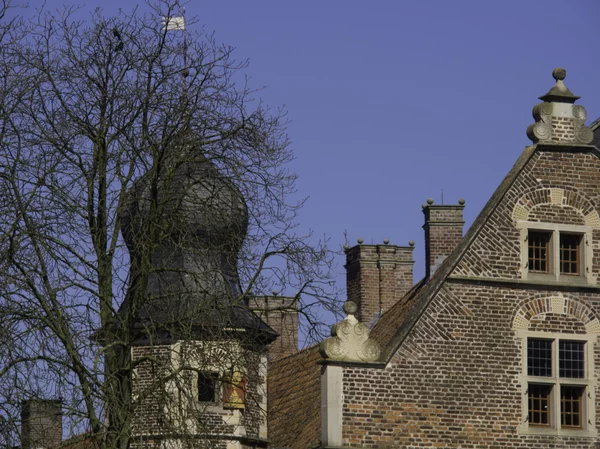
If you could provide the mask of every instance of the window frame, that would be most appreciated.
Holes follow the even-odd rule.
[[[527,252],[528,266],[527,266],[529,273],[532,273],[546,275],[554,272],[552,245],[553,237],[554,233],[551,231],[543,231],[535,229],[528,229],[527,240]],[[532,258],[530,253],[532,248],[531,246],[532,242],[532,233],[535,233],[539,235],[545,235],[547,239],[545,251],[546,251],[546,256],[545,260],[541,257],[536,257],[535,250],[537,249],[541,250],[543,247],[535,245],[533,248],[534,252],[533,257],[534,261],[544,262],[546,269],[542,270],[532,269],[530,262]]]
[[[597,380],[594,375],[594,344],[598,337],[593,334],[571,334],[518,330],[517,333],[521,340],[521,350],[522,370],[519,376],[519,383],[521,387],[521,402],[522,414],[520,423],[517,428],[519,434],[538,434],[593,437],[597,437],[596,420],[596,401],[595,392],[597,384]],[[560,341],[584,342],[584,378],[560,377],[560,362],[559,351]],[[551,376],[528,376],[528,341],[531,339],[548,340],[552,342]],[[547,385],[551,387],[549,407],[549,424],[533,424],[529,422],[529,384],[538,385]],[[581,427],[562,426],[561,422],[562,402],[561,387],[583,387],[581,410]]]
[[[580,233],[572,233],[562,231],[564,232],[559,232],[559,255],[557,261],[559,265],[558,271],[561,276],[582,276],[583,272],[584,272],[583,268],[585,264],[583,256],[584,250],[585,235]],[[568,237],[575,237],[579,240],[576,246],[576,253],[577,273],[572,273],[563,271],[563,265],[565,262],[563,259],[563,244],[562,246],[563,237]],[[566,261],[566,263],[575,263],[572,261]],[[572,252],[572,249],[567,250]]]
[[[522,280],[536,281],[544,283],[596,284],[596,276],[592,273],[593,253],[591,248],[592,236],[592,227],[588,226],[519,221],[516,225],[520,232],[521,258],[520,273]],[[550,239],[548,255],[548,272],[534,271],[529,269],[529,231],[550,234]],[[566,235],[580,235],[579,252],[579,274],[561,273],[561,257],[560,238],[561,234]]]
[[[203,404],[209,404],[213,405],[221,403],[222,387],[220,379],[220,374],[213,370],[203,370],[197,372],[195,378],[196,389],[196,393],[195,397],[197,402]],[[213,382],[214,395],[214,399],[211,401],[206,401],[200,400],[200,378],[202,374],[204,378],[212,378]]]

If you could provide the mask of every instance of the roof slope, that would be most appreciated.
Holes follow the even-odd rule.
[[[427,283],[427,279],[423,278],[416,284],[399,300],[387,311],[383,314],[370,333],[370,337],[376,341],[382,348],[386,346],[388,342],[392,339],[399,325],[405,317],[409,315],[410,310],[415,306],[415,298]]]
[[[594,133],[594,138],[591,144],[597,147],[598,148],[600,148],[600,117],[594,121],[589,127]]]
[[[535,153],[539,145],[533,145],[526,148],[489,200],[471,226],[465,236],[428,282],[412,290],[383,316],[374,328],[371,335],[379,342],[382,347],[381,361],[387,361],[392,357],[408,334],[442,286],[449,275],[457,265],[471,244],[479,234],[491,215],[498,206],[523,169]]]
[[[586,151],[592,152],[599,156],[599,150],[591,145],[537,144],[526,147],[516,162],[477,217],[462,240],[427,283],[418,284],[402,299],[384,315],[374,328],[371,334],[382,346],[382,353],[380,361],[387,362],[398,349],[410,331],[417,322],[429,304],[439,291],[448,277],[458,265],[466,252],[475,240],[506,195],[534,154],[539,150]],[[595,131],[596,139],[600,138],[600,121],[598,121]]]
[[[320,445],[320,432],[321,424],[320,403],[321,399],[320,372],[321,367],[316,362],[322,358],[318,346],[313,346],[291,356],[276,361],[270,368],[268,374],[268,400],[269,408],[268,433],[271,447],[283,447],[295,449],[308,449]]]

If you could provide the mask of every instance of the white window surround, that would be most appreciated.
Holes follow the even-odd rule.
[[[597,379],[594,374],[594,347],[597,340],[597,334],[572,334],[519,330],[515,333],[521,340],[521,349],[522,371],[518,378],[521,389],[521,407],[522,411],[520,423],[517,427],[517,433],[525,435],[558,435],[563,436],[594,437],[598,436],[596,425],[596,395]],[[558,340],[563,340],[585,342],[584,363],[585,375],[583,379],[562,378],[558,377],[559,371]],[[561,402],[560,393],[560,385],[579,386],[585,386],[582,410],[583,412],[582,429],[561,428],[560,406]],[[528,387],[530,383],[552,385],[551,404],[551,426],[547,427],[541,426],[530,426],[528,422],[529,411],[528,394]],[[527,376],[527,343],[530,338],[553,340],[552,351],[552,377]]]
[[[523,221],[517,221],[516,227],[520,230],[520,251],[521,257],[520,272],[522,280],[545,281],[563,283],[595,285],[597,281],[596,276],[592,272],[593,252],[592,247],[593,237],[592,232],[593,228],[588,226]],[[544,231],[552,233],[550,248],[551,254],[549,255],[550,269],[550,273],[535,273],[529,272],[528,265],[528,234],[530,230],[533,231]],[[559,239],[561,231],[563,233],[578,234],[582,235],[581,248],[581,276],[560,274],[559,264],[560,256],[560,246]]]

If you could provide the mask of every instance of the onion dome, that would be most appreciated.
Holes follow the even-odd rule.
[[[187,149],[183,144],[184,150],[167,156],[157,172],[150,171],[138,179],[129,191],[122,212],[122,233],[131,255],[132,267],[130,278],[135,279],[135,268],[145,253],[151,255],[146,302],[141,309],[137,318],[139,324],[145,326],[156,324],[180,329],[217,328],[252,329],[273,332],[240,300],[241,292],[238,279],[237,260],[248,227],[248,211],[241,192],[231,181],[222,175],[212,162],[190,145]],[[148,252],[143,249],[153,241],[154,245]]]

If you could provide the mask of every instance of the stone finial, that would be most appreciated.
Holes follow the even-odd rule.
[[[587,115],[585,108],[574,104],[580,97],[574,95],[565,85],[566,70],[562,68],[555,68],[552,75],[556,82],[554,86],[544,95],[538,98],[544,101],[533,108],[533,116],[536,122],[528,127],[527,132],[528,137],[534,142],[553,143],[590,144],[593,139],[593,131],[584,125]]]
[[[543,96],[538,98],[544,101],[549,102],[568,103],[572,104],[581,97],[575,95],[564,85],[564,80],[566,77],[566,70],[563,68],[555,68],[552,73],[552,75],[556,82],[554,86]]]
[[[321,355],[326,359],[338,361],[355,362],[372,362],[378,360],[380,353],[380,349],[377,343],[369,338],[369,329],[365,324],[358,321],[354,315],[357,310],[357,305],[351,301],[347,301],[344,305],[343,309],[347,316],[343,321],[334,325],[331,331],[332,336],[321,342],[320,347]]]

